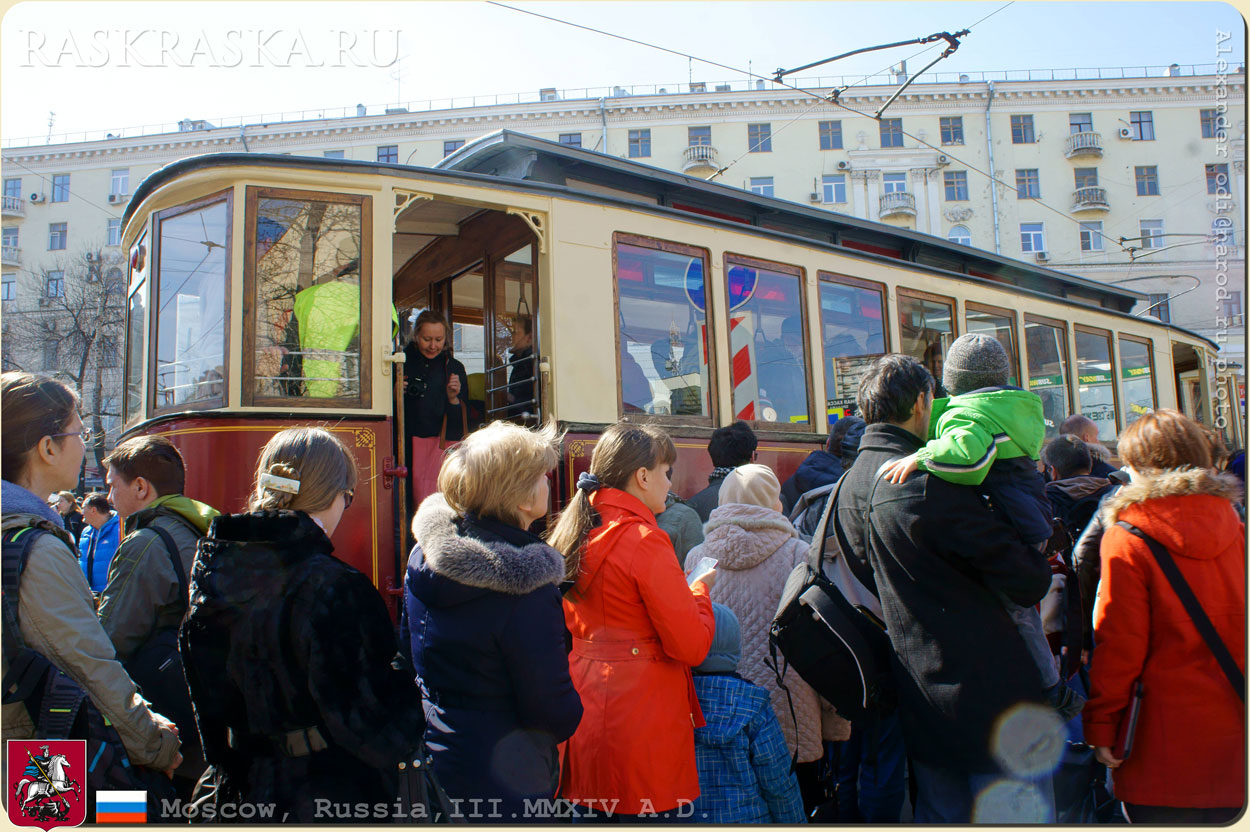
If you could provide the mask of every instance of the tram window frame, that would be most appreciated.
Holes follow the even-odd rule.
[[[815,433],[817,416],[823,416],[826,408],[822,406],[817,414],[815,406],[816,401],[812,359],[806,271],[804,267],[759,258],[735,252],[725,251],[722,256],[722,279],[727,283],[730,269],[734,266],[742,266],[753,269],[770,271],[794,277],[799,281],[800,318],[805,362],[804,373],[807,399],[808,423],[772,422],[760,419],[744,421],[757,433],[784,433],[788,432]],[[730,413],[733,414],[732,371],[729,375]],[[728,309],[725,314],[725,325],[728,330]]]
[[[1022,360],[1024,372],[1022,388],[1033,392],[1031,369],[1028,358],[1028,329],[1031,324],[1059,330],[1063,335],[1057,342],[1062,347],[1061,361],[1065,408],[1064,420],[1074,414],[1073,401],[1074,377],[1075,369],[1072,361],[1069,328],[1067,321],[1029,313],[1025,313],[1023,317],[1022,346],[1024,350]],[[1061,420],[1055,423],[1053,436],[1059,436]],[[1053,438],[1050,434],[1046,438]]]
[[[618,249],[622,244],[645,249],[701,259],[703,263],[705,308],[704,319],[707,325],[707,354],[708,378],[706,395],[709,412],[707,416],[648,414],[629,414],[629,418],[641,417],[658,424],[713,427],[719,424],[719,378],[716,359],[716,348],[719,326],[713,295],[710,290],[712,278],[712,262],[710,249],[664,239],[618,231],[612,235],[612,281],[615,329],[614,346],[616,377],[615,384],[618,421],[627,419],[624,409],[621,362],[621,303]]]
[[[819,270],[817,270],[817,298],[820,302],[820,283],[825,282],[850,288],[876,292],[880,296],[883,351],[879,353],[866,353],[862,355],[846,356],[828,356],[824,341],[824,306],[821,302],[819,325],[821,329],[821,359],[824,369],[826,385],[825,410],[828,411],[828,391],[830,379],[834,384],[834,391],[837,392],[836,358],[876,358],[892,352],[892,340],[889,323],[889,287],[887,283]]]
[[[1148,338],[1124,333],[1117,333],[1118,344],[1117,357],[1117,386],[1123,385],[1125,381],[1123,377],[1123,342],[1135,343],[1146,348],[1146,353],[1149,366],[1149,374],[1151,385],[1152,410],[1159,410],[1158,386],[1152,340]],[[1128,414],[1127,406],[1122,414],[1122,423],[1121,430],[1126,429],[1131,424],[1128,420]]]
[[[137,412],[130,412],[130,376],[132,364],[133,340],[131,336],[131,304],[135,294],[144,293],[140,296],[145,305],[150,305],[146,293],[150,274],[149,233],[146,227],[128,251],[127,267],[130,271],[127,280],[126,302],[124,316],[126,347],[123,357],[122,423],[125,430],[143,420],[147,390],[141,369],[145,365],[147,352],[147,329],[148,307],[141,310],[138,351],[135,355],[141,370],[135,389],[137,394]]]
[[[903,298],[909,298],[922,301],[927,301],[949,305],[951,326],[950,340],[952,344],[961,335],[959,323],[959,305],[955,297],[943,295],[901,286],[896,286],[895,291],[896,313],[895,319],[899,329],[899,340],[898,349],[902,354],[911,355],[903,352]],[[946,353],[950,347],[949,343],[941,353],[941,357],[944,365]],[[924,357],[911,356],[924,366]],[[937,384],[941,382],[940,372],[934,379]]]
[[[225,407],[228,401],[231,376],[231,346],[234,189],[228,188],[193,201],[163,210],[154,215],[146,274],[147,332],[145,340],[147,374],[146,395],[150,416],[154,417],[168,413],[219,409]],[[161,226],[164,221],[213,206],[222,202],[226,206],[224,267],[222,375],[220,397],[160,406],[157,400],[157,361],[159,348]],[[133,293],[128,293],[128,302]]]
[[[991,315],[1007,318],[1010,322],[1010,328],[1012,343],[1012,370],[1017,382],[1015,386],[1024,387],[1019,383],[1026,378],[1023,372],[1019,323],[1016,311],[974,301],[965,301],[964,306],[964,334],[974,332],[968,321],[969,312]]]
[[[1109,439],[1100,441],[1115,441],[1120,432],[1123,418],[1118,379],[1116,378],[1119,364],[1114,335],[1111,330],[1074,322],[1072,335],[1073,345],[1073,373],[1076,377],[1076,401],[1081,404],[1081,413],[1085,416],[1084,405],[1080,400],[1080,360],[1076,337],[1078,333],[1088,336],[1105,339],[1108,353],[1108,360],[1112,383],[1110,385],[1113,397],[1113,418],[1112,423],[1115,429],[1115,435]]]
[[[372,410],[373,335],[372,331],[373,297],[372,267],[373,263],[373,197],[361,194],[255,186],[248,185],[245,192],[242,319],[241,407],[278,407],[299,410],[349,409],[354,410]],[[359,398],[339,397],[316,398],[305,396],[274,397],[257,395],[255,387],[256,358],[256,229],[259,200],[265,198],[326,202],[334,204],[358,205],[360,212],[360,322],[359,337],[360,365]]]

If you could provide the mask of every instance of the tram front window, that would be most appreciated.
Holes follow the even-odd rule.
[[[1025,343],[1027,359],[1028,388],[1042,398],[1046,437],[1051,438],[1058,435],[1058,427],[1071,413],[1067,375],[1067,360],[1066,331],[1064,325],[1031,320],[1026,317],[1025,332]]]

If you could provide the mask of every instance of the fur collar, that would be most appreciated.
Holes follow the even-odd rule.
[[[1104,445],[1100,442],[1094,442],[1092,443],[1085,443],[1090,452],[1092,457],[1097,461],[1101,461],[1110,465],[1112,458],[1111,451]]]
[[[545,585],[558,585],[565,577],[565,560],[555,549],[538,541],[521,547],[499,539],[487,542],[466,534],[462,528],[463,520],[450,508],[441,494],[435,493],[421,503],[413,523],[413,530],[424,557],[425,564],[432,572],[464,585],[514,595],[525,595]]]
[[[1207,495],[1219,497],[1232,501],[1240,501],[1244,488],[1234,475],[1217,473],[1209,469],[1191,468],[1166,470],[1152,475],[1140,482],[1134,482],[1124,486],[1108,498],[1103,509],[1103,527],[1112,526],[1120,514],[1128,507],[1155,499],[1180,496]]]

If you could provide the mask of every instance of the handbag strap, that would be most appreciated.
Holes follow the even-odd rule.
[[[1231,653],[1219,636],[1209,618],[1169,552],[1161,543],[1135,526],[1125,521],[1117,521],[1117,525],[1141,539],[1147,546],[1190,617],[1199,633],[1210,649],[1219,665],[1241,701],[1245,702],[1245,675],[1237,666]]]

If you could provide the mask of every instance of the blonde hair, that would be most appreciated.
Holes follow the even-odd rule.
[[[358,467],[345,445],[329,431],[319,428],[297,428],[280,431],[266,443],[259,456],[254,487],[248,502],[248,511],[289,510],[312,512],[327,509],[338,495],[356,488]],[[299,494],[294,494],[263,486],[260,481],[265,474],[299,481]]]
[[[80,510],[80,505],[76,496],[70,491],[64,490],[56,493],[57,501],[64,500],[68,501],[74,510]]]
[[[603,486],[624,490],[638,468],[652,469],[664,464],[672,464],[676,459],[675,447],[669,435],[659,427],[618,422],[606,430],[596,444],[591,458],[590,471]],[[578,488],[548,536],[548,543],[564,555],[567,563],[566,576],[575,580],[580,566],[580,559],[587,532],[599,524],[600,518],[591,505],[588,491]]]
[[[559,459],[559,446],[562,439],[553,422],[533,431],[505,421],[496,421],[469,435],[444,460],[437,482],[438,488],[451,508],[459,514],[471,513],[520,526],[522,521],[516,508],[530,496],[538,479],[554,468]]]

